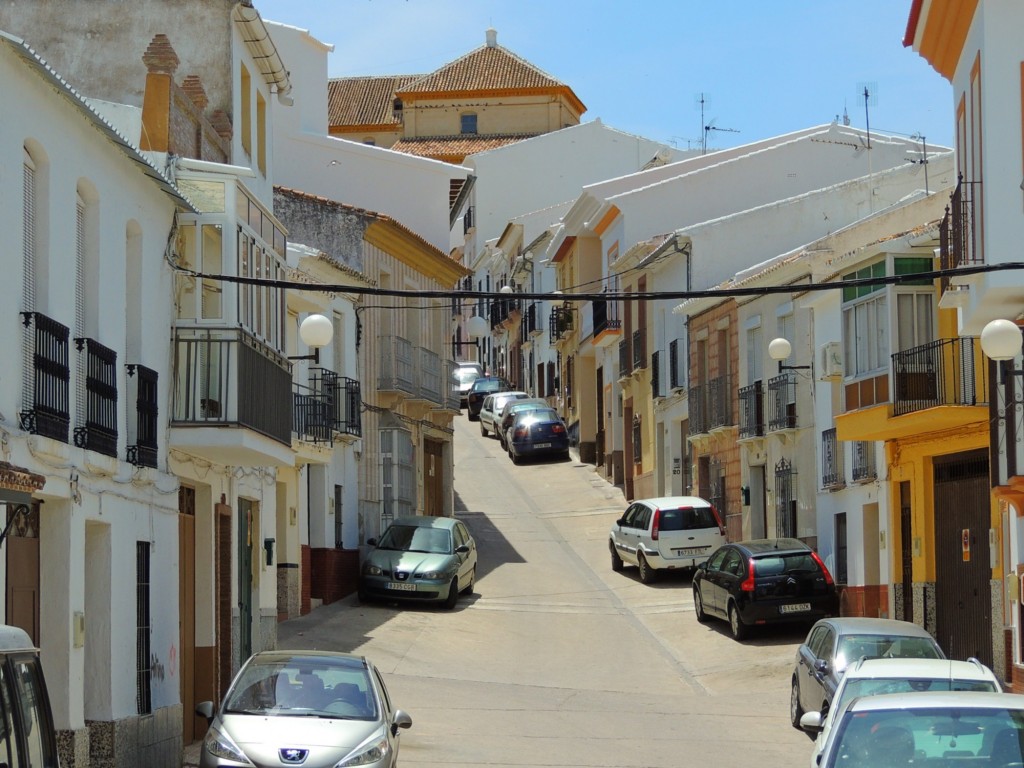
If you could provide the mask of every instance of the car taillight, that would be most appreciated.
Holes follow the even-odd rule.
[[[651,533],[652,540],[656,541],[659,539],[660,521],[660,509],[656,509],[654,513],[652,525],[652,535]]]
[[[551,427],[551,432],[556,434],[565,432],[565,427],[560,424],[556,424]]]
[[[741,583],[740,588],[743,591],[750,592],[754,592],[755,588],[755,565],[752,559],[748,563],[748,577]]]
[[[718,527],[720,531],[721,535],[726,536],[726,528],[722,521],[722,520],[717,509],[712,505],[711,510],[717,523]]]
[[[830,585],[834,583],[830,573],[821,558],[817,553],[812,551],[811,556],[820,568],[827,584]]]

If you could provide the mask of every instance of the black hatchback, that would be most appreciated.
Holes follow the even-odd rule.
[[[512,386],[503,377],[484,376],[475,379],[467,395],[467,415],[470,422],[479,420],[480,410],[487,395],[503,391],[512,391]]]
[[[693,593],[696,616],[701,623],[715,616],[728,621],[733,639],[740,640],[747,636],[752,626],[784,622],[809,622],[839,614],[839,598],[833,579],[818,554],[798,539],[781,538],[735,542],[720,547],[698,569],[693,578]]]

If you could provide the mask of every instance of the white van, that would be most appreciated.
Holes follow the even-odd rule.
[[[711,503],[701,497],[681,496],[677,497],[663,497],[634,501],[612,527],[609,538],[609,545],[613,571],[621,571],[626,563],[637,565],[641,582],[646,583],[654,581],[659,570],[676,569],[694,569],[721,545],[726,543],[725,527]]]
[[[38,652],[25,631],[17,627],[0,624],[0,766],[38,766],[42,768],[59,768],[55,728]]]

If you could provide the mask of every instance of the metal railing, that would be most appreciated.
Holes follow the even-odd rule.
[[[794,372],[788,371],[768,380],[768,430],[775,431],[789,429],[795,429],[797,425],[796,400],[796,378]]]
[[[570,332],[574,329],[573,317],[571,308],[564,306],[556,306],[551,309],[549,317],[549,341],[553,344],[560,340],[564,335]]]
[[[629,339],[623,338],[618,342],[618,362],[619,378],[631,375],[633,369],[632,362],[632,358],[630,350],[630,343]]]
[[[873,441],[855,441],[853,445],[852,470],[852,481],[859,482],[875,479],[877,475],[877,470],[875,464],[875,446]]]
[[[796,481],[796,471],[788,460],[784,458],[775,465],[776,529],[776,536],[780,538],[788,538],[795,537],[797,530],[797,502],[795,497]]]
[[[418,378],[420,382],[418,396],[422,399],[440,406],[443,402],[441,368],[441,358],[437,353],[429,349],[421,347],[418,351]]]
[[[647,363],[646,358],[646,352],[647,348],[646,339],[646,332],[642,329],[634,331],[632,335],[632,358],[634,371],[645,368]]]
[[[660,359],[661,353],[659,349],[651,354],[651,377],[652,397],[656,398],[660,398],[663,394],[661,390],[661,372]]]
[[[845,479],[843,449],[843,443],[837,440],[837,431],[835,427],[822,431],[822,487],[826,489],[833,489],[845,487]]]
[[[669,388],[674,389],[685,387],[685,382],[683,378],[680,374],[679,359],[679,353],[680,339],[674,339],[669,344]]]
[[[739,426],[738,433],[741,438],[759,437],[765,435],[763,386],[761,381],[757,380],[753,384],[740,388],[738,394],[739,416]]]
[[[461,406],[461,395],[458,386],[458,380],[456,376],[457,363],[453,360],[444,360],[445,374],[445,381],[451,382],[446,391],[444,406],[448,410],[459,411]]]
[[[596,336],[605,331],[618,330],[621,328],[621,323],[618,317],[618,301],[595,300],[590,303],[592,311],[593,333]]]
[[[533,302],[526,307],[521,325],[521,331],[522,337],[525,341],[530,337],[540,334],[542,331],[539,314],[539,303]]]
[[[693,435],[705,434],[709,431],[710,425],[708,402],[708,386],[704,384],[697,384],[688,389],[688,400],[689,432]]]
[[[385,336],[380,338],[380,370],[378,380],[378,390],[385,392],[400,392],[410,396],[418,395],[418,388],[415,381],[414,349],[410,341],[398,336]]]
[[[362,406],[360,382],[340,375],[328,369],[312,367],[308,385],[293,383],[294,413],[294,432],[299,438],[313,442],[332,442],[336,433],[361,436],[361,414]]]
[[[27,374],[24,408],[19,414],[19,423],[22,429],[29,433],[43,436],[67,443],[69,434],[70,416],[69,328],[39,312],[20,313],[25,330],[24,343],[29,347],[28,356],[32,362],[32,369]]]
[[[988,404],[988,368],[977,337],[958,338],[937,340],[891,355],[894,393],[893,412],[896,416],[943,405],[956,405],[971,406]]]
[[[142,365],[135,364],[127,366],[129,403],[134,403],[135,416],[134,433],[134,443],[127,445],[126,460],[133,465],[156,468],[158,459],[158,446],[157,442],[159,409],[158,402],[158,372]],[[129,424],[129,438],[131,438],[131,424]]]
[[[118,398],[117,381],[117,353],[94,339],[86,338],[75,338],[75,346],[79,353],[84,356],[82,370],[86,379],[78,385],[84,387],[85,412],[77,415],[78,426],[74,429],[74,441],[76,446],[112,457],[117,457],[118,430],[117,425],[117,402]]]
[[[733,412],[733,388],[731,376],[721,376],[708,381],[708,400],[707,404],[708,422],[708,427],[712,429],[735,424]]]
[[[241,329],[176,328],[174,340],[174,383],[172,423],[177,426],[207,426],[236,425],[246,427],[287,445],[291,444],[292,423],[291,366],[286,357]]]

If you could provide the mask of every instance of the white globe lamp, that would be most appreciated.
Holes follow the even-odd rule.
[[[780,362],[788,358],[792,351],[792,347],[789,341],[784,338],[780,337],[774,339],[769,343],[768,348],[769,355],[772,359]]]
[[[480,339],[486,337],[489,333],[489,329],[487,321],[481,315],[475,315],[468,320],[466,324],[467,334],[474,339]]]
[[[1004,319],[997,319],[989,322],[983,329],[980,336],[980,341],[983,351],[990,359],[998,361],[1011,360],[1021,353],[1022,345],[1022,339],[1021,328],[1014,322]]]
[[[295,356],[289,357],[289,359],[310,359],[319,365],[319,349],[329,344],[333,337],[333,325],[330,319],[320,314],[311,314],[302,321],[299,328],[299,337],[305,345],[313,350],[313,355]]]

